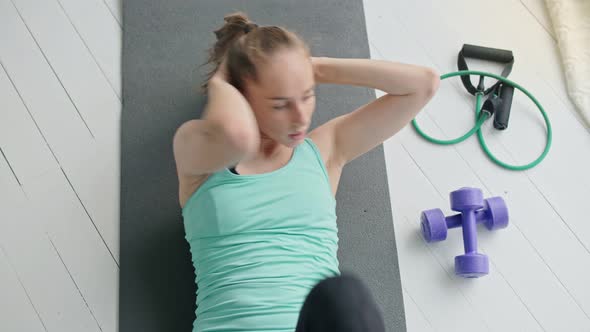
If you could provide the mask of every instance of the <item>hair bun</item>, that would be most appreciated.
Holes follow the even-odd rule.
[[[256,28],[258,28],[258,26],[257,24],[252,22],[248,22],[245,26],[244,28],[244,32],[247,33],[248,33],[252,30]]]
[[[249,19],[246,13],[242,12],[235,12],[224,16],[224,21],[228,23],[245,24],[249,22]]]
[[[219,29],[214,32],[218,40],[223,38],[228,35],[235,36],[237,33],[242,32],[246,34],[259,26],[255,23],[250,21],[247,15],[243,12],[235,12],[224,16],[225,25]]]

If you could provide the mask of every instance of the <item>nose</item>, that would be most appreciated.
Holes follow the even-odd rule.
[[[294,103],[292,115],[292,122],[295,123],[300,124],[301,127],[303,124],[307,123],[307,110],[305,106],[301,103]]]

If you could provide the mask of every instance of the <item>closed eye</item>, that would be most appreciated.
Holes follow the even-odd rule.
[[[283,109],[287,107],[287,104],[283,105],[277,105],[272,107],[273,109],[278,110]],[[303,98],[304,101],[306,101],[312,98],[313,97],[315,97],[315,94],[311,94],[313,95],[309,95]]]

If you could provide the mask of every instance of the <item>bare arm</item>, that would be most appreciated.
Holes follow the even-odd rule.
[[[224,72],[220,70],[211,79],[208,84],[208,101],[201,119],[187,121],[178,128],[173,138],[173,149],[179,176],[186,176],[190,177],[214,172],[224,167],[235,164],[242,160],[251,158],[258,150],[260,137],[256,120],[249,104],[241,93],[225,80]]]
[[[325,123],[318,131],[327,138],[330,159],[330,163],[336,167],[341,167],[387,140],[409,123],[434,95],[438,88],[440,79],[438,73],[430,68],[390,61],[365,59],[311,58],[317,83],[325,83],[344,84],[374,88],[388,93],[374,101],[360,107],[352,112],[337,117]]]
[[[439,76],[432,68],[384,60],[364,59],[353,59],[318,57],[312,57],[312,61],[314,68],[316,82],[323,83],[343,84],[369,87],[381,90],[392,95],[407,95],[418,92],[419,93],[436,90],[437,82]]]

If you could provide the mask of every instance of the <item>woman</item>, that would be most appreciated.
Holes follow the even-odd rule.
[[[433,96],[439,85],[439,74],[429,68],[379,60],[312,57],[308,47],[298,35],[282,27],[255,25],[243,12],[226,15],[224,26],[215,31],[217,42],[211,50],[209,62],[216,65],[203,87],[209,98],[202,119],[189,121],[178,127],[173,143],[179,181],[179,198],[183,213],[186,238],[190,246],[198,286],[196,317],[192,331],[384,331],[382,316],[367,287],[353,274],[339,272],[337,256],[338,241],[335,208],[335,196],[342,169],[346,164],[377,146],[403,128]],[[350,113],[335,118],[307,133],[315,107],[315,86],[319,83],[348,84],[379,89],[388,93]]]

